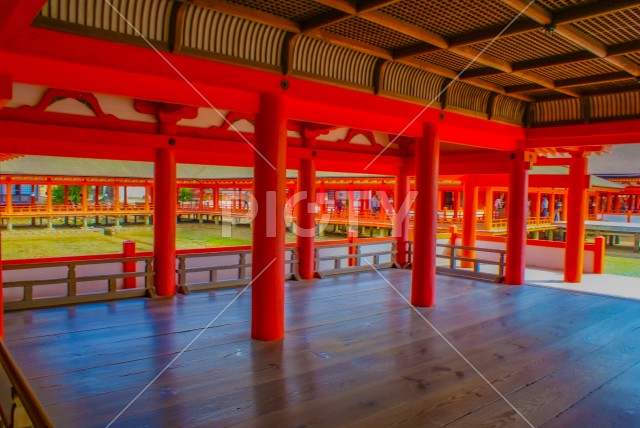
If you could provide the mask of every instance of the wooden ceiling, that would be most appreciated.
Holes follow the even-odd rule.
[[[140,0],[136,3],[154,3],[156,9],[166,8],[166,13],[158,18],[155,41],[166,41],[167,50],[178,53],[193,54],[194,50],[215,50],[205,43],[216,44],[214,39],[197,41],[187,28],[199,27],[198,33],[215,32],[210,26],[223,24],[188,8],[212,11],[273,29],[273,33],[262,36],[264,46],[277,44],[278,48],[268,54],[256,54],[251,59],[284,74],[320,75],[319,66],[300,71],[299,49],[320,49],[306,40],[312,39],[365,55],[368,60],[345,56],[326,57],[328,62],[362,61],[358,67],[367,69],[366,78],[349,80],[338,75],[329,75],[328,80],[345,80],[359,87],[370,87],[375,94],[389,92],[386,85],[394,79],[384,74],[403,66],[423,71],[443,79],[433,83],[435,89],[419,95],[413,87],[396,91],[401,95],[416,99],[434,98],[442,109],[447,105],[447,90],[453,80],[482,89],[487,96],[466,89],[463,96],[483,98],[482,107],[450,98],[456,108],[479,111],[490,119],[498,111],[515,109],[518,113],[504,120],[536,126],[561,123],[585,123],[595,120],[626,119],[640,115],[640,45],[640,0],[422,0]],[[92,26],[79,18],[80,10],[87,10],[90,0],[51,0],[34,25],[83,33],[82,27]],[[224,52],[225,57],[247,66],[247,59],[233,47]],[[116,7],[135,10],[132,0],[111,0]],[[520,107],[495,100],[496,96],[519,100],[529,107]],[[86,36],[105,37],[104,24],[98,32],[83,32]],[[75,7],[78,12],[75,20],[62,15]],[[624,94],[604,104],[601,97]],[[132,35],[132,31],[121,25],[120,33]],[[140,15],[136,21],[144,25],[144,17]],[[324,50],[316,55],[328,55]]]

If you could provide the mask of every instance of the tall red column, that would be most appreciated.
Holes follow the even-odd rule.
[[[432,123],[425,123],[423,127],[423,136],[416,141],[415,159],[416,165],[416,175],[415,179],[417,194],[414,209],[415,213],[414,230],[414,251],[411,298],[411,304],[418,306],[433,306],[435,302],[436,274],[436,263],[437,211],[437,197],[440,142],[437,130],[437,125]]]
[[[493,195],[493,188],[488,187],[485,193],[484,224],[484,230],[490,230],[492,226],[493,212],[493,202],[494,204]]]
[[[564,278],[565,282],[580,282],[582,275],[584,263],[585,222],[587,214],[587,192],[588,186],[587,163],[587,159],[584,154],[572,155],[570,162],[568,198],[566,206],[567,212],[565,263],[565,269]]]
[[[276,340],[284,337],[284,278],[285,224],[284,215],[286,191],[286,154],[287,118],[286,99],[282,96],[271,94],[261,94],[260,110],[255,119],[255,136],[254,177],[255,201],[258,208],[253,224],[252,275],[254,279],[252,294],[252,338],[259,340]]]
[[[299,261],[298,272],[302,279],[313,279],[315,272],[315,218],[316,196],[316,178],[315,161],[312,159],[301,159],[298,175],[298,180],[299,192],[306,192],[306,197],[299,202],[297,208],[297,222],[299,229],[297,234],[298,256]]]
[[[155,283],[156,291],[159,296],[171,296],[176,294],[176,264],[175,260],[176,256],[175,240],[176,236],[176,213],[177,199],[176,166],[174,150],[170,148],[157,148],[156,153],[156,161],[154,167],[154,204],[153,211],[154,220],[153,224],[154,230],[154,257]]]
[[[394,207],[396,214],[394,221],[394,235],[396,239],[397,247],[396,262],[399,266],[403,266],[409,261],[407,257],[407,243],[409,239],[409,217],[408,212],[401,212],[404,202],[409,196],[409,178],[404,169],[400,169],[395,178],[394,201]],[[404,205],[405,211],[410,209],[410,201]]]
[[[463,230],[462,245],[465,246],[474,247],[476,243],[477,224],[476,215],[478,207],[478,188],[473,177],[468,176],[464,178],[463,201]],[[475,258],[475,251],[469,250],[464,250],[462,253],[463,257],[471,258]],[[462,262],[461,267],[472,267],[472,262]]]
[[[458,191],[454,191],[452,192],[453,204],[453,218],[456,219],[458,218],[458,214],[460,210],[460,192]]]
[[[524,284],[525,260],[527,205],[528,175],[529,164],[523,161],[523,153],[516,153],[516,158],[511,161],[510,168],[508,198],[509,198],[508,211],[506,255],[505,283],[509,285],[520,285]]]

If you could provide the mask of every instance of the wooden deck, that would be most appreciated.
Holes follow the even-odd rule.
[[[244,295],[113,424],[120,427],[213,427],[233,425],[270,427],[413,426],[475,427],[480,426],[528,426],[374,271],[287,285],[287,338],[271,344],[249,340],[250,295]],[[420,310],[535,426],[556,427],[583,426],[640,426],[640,302],[529,286],[512,287],[439,276],[438,307]],[[139,299],[5,314],[7,344],[56,424],[61,427],[105,427],[145,385],[234,297],[235,289],[155,300]],[[411,273],[399,270],[381,272],[407,296]]]

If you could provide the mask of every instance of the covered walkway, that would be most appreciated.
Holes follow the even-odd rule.
[[[131,405],[114,426],[344,426],[351,424],[358,426],[528,426],[375,271],[345,276],[286,284],[286,332],[284,340],[271,342],[252,341],[249,336],[251,290],[247,290],[159,379]],[[432,308],[417,308],[535,426],[610,426],[613,420],[621,426],[638,426],[636,379],[640,376],[640,302],[530,286],[509,287],[438,276],[438,305]],[[105,426],[237,295],[237,289],[155,300],[139,299],[6,314],[7,343],[57,426]],[[409,296],[411,272],[403,270],[385,270],[380,273],[404,295]]]

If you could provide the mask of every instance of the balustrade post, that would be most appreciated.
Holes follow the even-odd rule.
[[[76,296],[77,294],[76,271],[76,266],[73,262],[68,265],[68,296]]]
[[[123,241],[123,257],[128,258],[135,257],[136,251],[136,247],[135,242],[131,241]],[[123,264],[123,273],[129,273],[136,272],[136,261],[124,261]],[[137,278],[135,277],[125,277],[123,283],[123,288],[128,289],[136,288]]]

